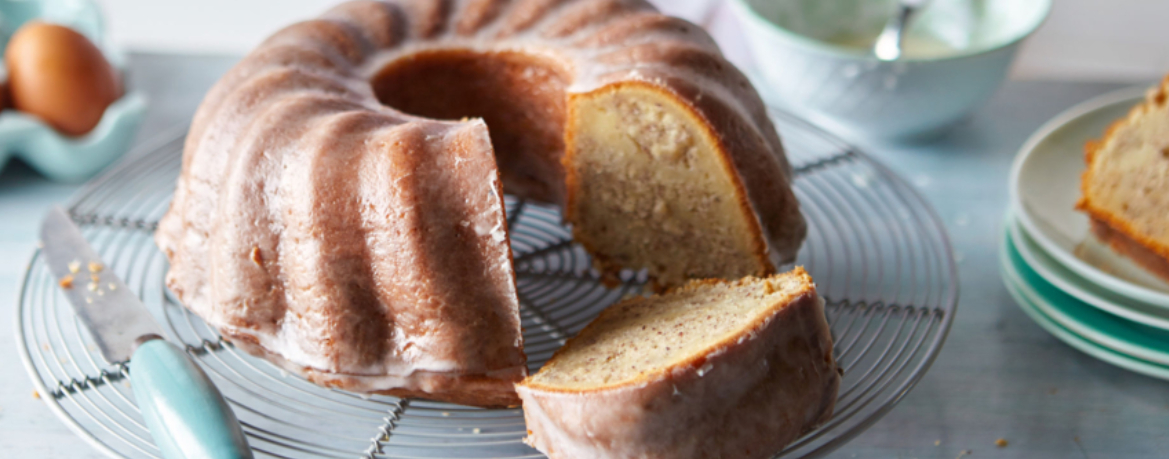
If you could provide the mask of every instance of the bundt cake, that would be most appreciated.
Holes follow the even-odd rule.
[[[805,233],[780,141],[756,92],[698,26],[662,15],[641,0],[401,0],[345,2],[318,19],[293,25],[270,37],[226,74],[207,94],[190,127],[174,199],[157,232],[157,243],[171,262],[166,284],[184,304],[244,350],[268,358],[322,385],[357,391],[422,397],[478,405],[517,404],[513,383],[527,375],[502,192],[561,205],[576,240],[590,252],[603,272],[642,267],[662,286],[677,285],[689,278],[763,276],[793,259]]]
[[[1128,115],[1111,125],[1101,140],[1089,142],[1085,147],[1086,168],[1081,181],[1081,197],[1076,207],[1089,215],[1093,233],[1116,251],[1132,259],[1169,282],[1169,156],[1169,75],[1157,87],[1152,88],[1144,101],[1133,108]]]
[[[770,458],[787,444],[826,420],[832,413],[841,379],[832,354],[832,342],[821,300],[810,277],[800,267],[788,273],[736,281],[695,281],[661,296],[631,298],[609,308],[561,348],[539,372],[517,385],[529,434],[525,441],[554,459],[587,458]]]

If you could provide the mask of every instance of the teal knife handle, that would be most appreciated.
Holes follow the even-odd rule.
[[[162,339],[153,339],[140,344],[131,357],[130,379],[135,398],[147,425],[164,459],[236,459],[253,457],[239,422],[221,394],[198,365],[180,348]]]

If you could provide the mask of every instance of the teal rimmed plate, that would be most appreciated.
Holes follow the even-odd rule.
[[[1078,301],[1048,284],[1027,267],[1013,246],[1010,234],[1005,234],[1001,254],[1002,274],[1009,293],[1014,297],[1024,311],[1043,328],[1072,347],[1107,362],[1136,372],[1163,379],[1169,379],[1169,332],[1125,321],[1097,310]]]
[[[1133,372],[1160,379],[1169,380],[1169,368],[1136,359],[1107,349],[1074,334],[1045,315],[1034,306],[1019,292],[1014,287],[1013,282],[1007,280],[1007,290],[1024,312],[1042,328],[1066,344],[1093,357]]]
[[[1014,215],[1009,215],[1008,220],[1008,230],[1015,249],[1029,268],[1054,287],[1086,304],[1106,312],[1134,322],[1169,331],[1169,310],[1162,305],[1145,303],[1109,290],[1084,278],[1079,276],[1055,260],[1024,231]]]

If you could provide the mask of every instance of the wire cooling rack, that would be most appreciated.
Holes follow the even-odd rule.
[[[795,188],[809,225],[809,236],[797,259],[813,276],[828,304],[826,310],[835,340],[835,353],[845,372],[833,419],[780,452],[777,457],[824,456],[875,422],[908,393],[934,360],[950,328],[957,300],[956,272],[945,230],[926,202],[890,171],[846,143],[792,115],[772,111],[795,170]],[[413,399],[361,395],[319,387],[234,348],[167,294],[163,281],[167,261],[153,243],[152,233],[167,207],[178,172],[185,130],[176,130],[140,147],[119,165],[83,188],[69,205],[72,216],[107,263],[137,292],[166,330],[168,340],[185,345],[225,395],[243,425],[258,457],[416,458],[543,457],[520,442],[526,431],[520,409],[488,410]],[[132,398],[125,366],[104,361],[37,254],[30,259],[17,301],[17,339],[26,366],[43,399],[57,415],[90,444],[109,455],[138,458],[159,456]],[[586,252],[571,241],[571,232],[561,225],[558,209],[507,197],[507,207],[530,369],[537,370],[553,352],[604,308],[627,294],[641,292],[646,279],[643,273],[624,272],[619,288],[603,288]]]

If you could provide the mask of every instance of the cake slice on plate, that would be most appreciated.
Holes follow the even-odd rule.
[[[1083,174],[1081,184],[1082,195],[1076,207],[1090,216],[1092,232],[1114,250],[1130,258],[1169,282],[1169,100],[1169,76],[1159,86],[1151,89],[1143,102],[1134,107],[1126,117],[1116,121],[1108,129],[1102,139],[1088,142],[1085,147],[1086,170]]]
[[[841,378],[832,353],[832,341],[821,300],[809,275],[800,267],[788,273],[736,281],[695,281],[661,296],[632,298],[611,306],[553,356],[538,373],[517,384],[529,433],[526,442],[553,458],[744,458],[769,457],[831,416]]]

